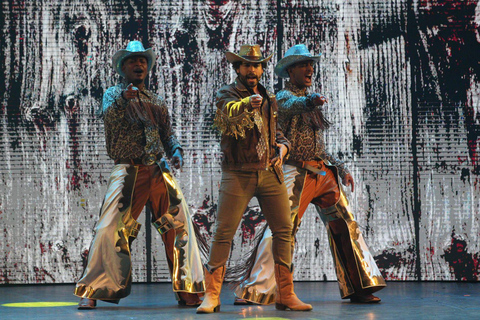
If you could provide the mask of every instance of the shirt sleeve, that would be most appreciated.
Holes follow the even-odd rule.
[[[310,112],[315,109],[315,105],[313,103],[310,95],[300,97],[293,95],[290,91],[286,90],[281,90],[276,96],[279,108],[279,113],[281,117],[280,122],[283,123],[287,119],[299,114]]]
[[[104,93],[102,102],[102,106],[104,114],[104,118],[105,136],[106,142],[107,152],[112,159],[116,159],[120,157],[114,145],[116,140],[120,134],[121,124],[125,119],[125,113],[127,102],[121,95],[122,90],[117,87],[111,87]]]
[[[183,155],[183,150],[172,128],[171,122],[171,118],[164,100],[157,96],[158,101],[158,105],[160,109],[163,121],[162,125],[159,126],[159,132],[166,154],[169,158],[172,157],[176,150],[179,148]]]

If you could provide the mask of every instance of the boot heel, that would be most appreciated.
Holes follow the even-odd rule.
[[[283,304],[279,303],[276,303],[275,306],[277,310],[286,310],[287,307]]]
[[[213,310],[214,314],[216,312],[218,312],[220,311],[220,305],[217,305]]]

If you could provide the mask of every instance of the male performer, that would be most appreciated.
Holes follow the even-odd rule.
[[[288,150],[289,143],[277,127],[277,107],[274,95],[268,92],[259,82],[267,62],[272,57],[263,58],[259,45],[242,45],[238,54],[231,52],[226,53],[227,60],[231,63],[238,76],[234,83],[224,86],[218,91],[216,99],[217,110],[215,122],[222,134],[221,145],[223,156],[222,175],[214,237],[208,262],[205,266],[206,293],[204,300],[196,313],[208,313],[220,311],[220,293],[225,271],[225,264],[228,258],[232,240],[245,210],[252,197],[256,196],[273,234],[272,250],[275,278],[279,288],[276,301],[276,308],[282,310],[286,309],[307,311],[312,309],[311,305],[305,304],[298,299],[293,290],[291,255],[292,225],[287,194],[283,180],[281,163]]]
[[[145,79],[155,62],[155,55],[151,49],[145,50],[141,42],[131,40],[125,50],[118,50],[113,57],[113,67],[126,81],[106,90],[103,99],[104,118],[107,153],[116,162],[110,177],[107,192],[101,210],[101,215],[96,227],[96,234],[90,247],[87,266],[75,289],[75,294],[81,298],[78,309],[91,309],[96,307],[96,300],[118,303],[119,299],[129,296],[131,285],[131,268],[130,247],[141,226],[136,220],[146,205],[151,209],[153,224],[162,236],[172,279],[173,286],[179,305],[196,307],[200,304],[199,293],[203,292],[203,272],[194,231],[186,204],[181,192],[166,163],[162,158],[165,152],[171,159],[173,166],[178,169],[183,163],[181,147],[172,130],[169,114],[163,99],[145,87]]]
[[[325,151],[324,131],[331,125],[324,117],[321,108],[326,101],[325,97],[317,93],[307,94],[306,89],[312,85],[313,65],[319,60],[319,56],[313,56],[304,45],[295,45],[289,49],[275,67],[275,73],[282,78],[289,78],[284,90],[278,92],[279,122],[291,144],[290,155],[284,167],[285,181],[289,195],[294,237],[299,226],[304,213],[310,203],[314,204],[327,229],[331,250],[335,264],[336,272],[342,299],[350,298],[351,302],[372,303],[379,302],[380,299],[371,294],[387,286],[367,246],[348,206],[348,202],[337,177],[340,176],[344,185],[349,186],[354,190],[353,178],[342,162]],[[247,277],[235,291],[237,298],[234,304],[245,304],[249,302],[260,304],[272,303],[275,295],[275,284],[271,269],[272,263],[271,232],[267,229],[253,254],[256,254],[253,265],[248,271]]]

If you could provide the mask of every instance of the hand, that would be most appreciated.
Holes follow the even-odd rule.
[[[261,95],[257,94],[250,96],[250,103],[252,107],[252,109],[260,108],[262,103],[263,97]]]
[[[288,149],[285,145],[276,143],[276,145],[279,149],[278,155],[274,158],[272,159],[271,164],[275,166],[281,165],[283,164],[283,160],[286,155],[288,151]]]
[[[174,168],[176,169],[180,169],[183,165],[184,164],[183,159],[181,152],[179,148],[177,148],[174,153],[171,159],[171,163]]]
[[[132,83],[131,82],[123,92],[122,90],[122,96],[126,101],[136,98],[138,95],[138,88],[134,87]]]
[[[312,102],[313,102],[315,106],[322,106],[326,103],[328,102],[327,98],[324,96],[317,93],[314,93],[310,96],[312,96]]]
[[[354,192],[354,182],[353,178],[351,174],[348,174],[342,179],[342,183],[346,186],[351,186],[351,192]]]

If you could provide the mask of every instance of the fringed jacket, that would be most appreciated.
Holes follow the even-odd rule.
[[[249,96],[253,95],[237,77],[234,83],[224,86],[217,92],[216,101],[217,109],[214,124],[222,134],[221,141],[221,150],[223,154],[222,165],[223,169],[231,170],[254,171],[267,169],[270,165],[271,161],[276,155],[276,143],[283,144],[290,150],[290,145],[277,124],[278,110],[275,95],[268,91],[259,84],[258,88],[262,94],[263,98],[261,107],[257,109],[252,109]]]

